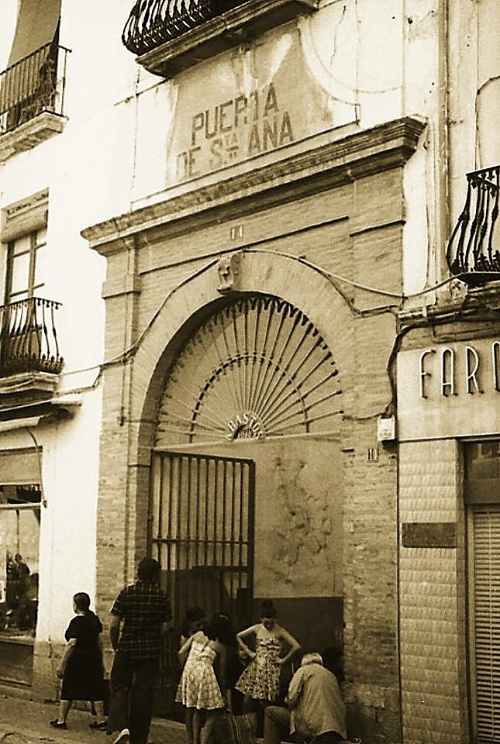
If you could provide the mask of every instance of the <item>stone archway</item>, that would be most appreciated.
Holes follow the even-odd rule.
[[[221,607],[241,629],[257,617],[259,599],[272,595],[284,622],[306,647],[324,647],[340,641],[342,630],[342,492],[339,442],[342,411],[340,377],[333,355],[318,329],[300,309],[274,296],[252,293],[228,298],[211,307],[211,314],[189,324],[191,332],[170,358],[157,411],[152,467],[151,548],[164,568],[179,625],[187,606],[200,605],[210,612]],[[175,664],[166,662],[162,670],[162,689],[173,693],[176,685]],[[166,693],[162,704],[167,712],[172,706]]]

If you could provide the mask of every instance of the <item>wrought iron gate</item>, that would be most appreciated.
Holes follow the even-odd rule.
[[[175,692],[180,672],[177,661],[179,627],[188,607],[198,605],[204,608],[208,617],[218,609],[228,614],[237,628],[246,624],[250,619],[253,591],[254,465],[253,461],[204,455],[163,453],[154,453],[152,462],[151,553],[160,561],[173,607],[175,631],[170,639],[161,670],[156,709],[158,714],[171,715],[174,710]]]

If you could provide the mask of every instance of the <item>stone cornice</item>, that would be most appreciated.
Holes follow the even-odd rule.
[[[84,229],[81,235],[90,242],[91,247],[105,254],[125,249],[131,243],[125,239],[146,231],[152,231],[181,220],[196,221],[207,218],[207,213],[223,207],[227,216],[229,205],[236,205],[241,210],[244,202],[254,206],[260,203],[270,204],[289,201],[301,196],[338,186],[366,176],[404,165],[416,149],[420,135],[426,124],[421,118],[406,117],[321,144],[280,160],[192,189]]]

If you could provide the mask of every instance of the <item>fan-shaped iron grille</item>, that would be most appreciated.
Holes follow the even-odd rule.
[[[173,443],[206,442],[220,439],[261,438],[325,431],[332,428],[332,419],[341,412],[337,398],[341,392],[338,381],[338,372],[330,351],[316,328],[303,313],[288,303],[271,297],[247,297],[223,308],[204,323],[182,349],[168,378],[159,409],[156,446],[167,446]]]

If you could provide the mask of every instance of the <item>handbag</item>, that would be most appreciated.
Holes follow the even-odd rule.
[[[211,741],[215,744],[255,744],[256,740],[256,730],[257,722],[255,713],[250,713],[238,715],[226,711],[216,717],[212,731]]]

